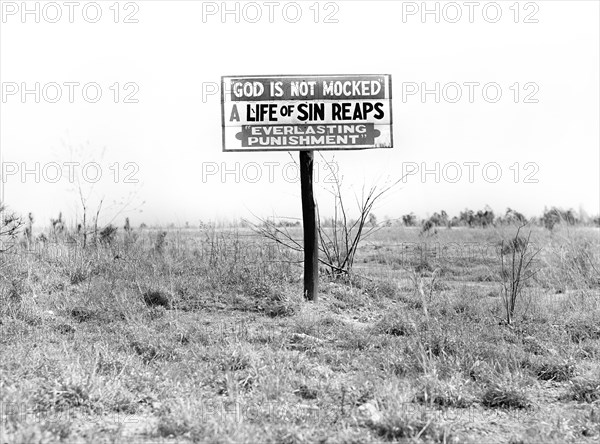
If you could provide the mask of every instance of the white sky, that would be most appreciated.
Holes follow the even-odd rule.
[[[455,24],[434,16],[404,15],[422,2],[356,1],[320,2],[318,24],[315,20],[315,1],[299,2],[303,16],[295,23],[284,20],[282,0],[274,10],[274,23],[269,23],[268,4],[256,2],[264,14],[259,23],[235,22],[235,16],[203,16],[203,8],[221,7],[221,2],[147,0],[120,4],[120,23],[114,23],[114,1],[100,2],[102,19],[90,24],[82,16],[83,1],[74,9],[74,23],[69,23],[68,6],[57,1],[64,17],[57,23],[45,22],[42,8],[47,2],[26,2],[32,9],[40,3],[40,24],[33,15],[9,14],[22,3],[1,1],[3,14],[0,26],[0,75],[4,93],[1,105],[0,138],[4,168],[5,200],[13,210],[26,214],[30,210],[42,224],[61,211],[71,219],[77,213],[78,199],[65,167],[60,182],[48,183],[57,173],[47,162],[100,162],[103,176],[97,184],[82,183],[92,208],[104,197],[104,215],[110,219],[120,206],[109,204],[137,193],[129,209],[138,208],[144,212],[128,212],[134,223],[164,223],[272,215],[300,217],[300,183],[283,178],[295,176],[288,164],[299,156],[295,153],[222,153],[220,95],[202,96],[203,86],[218,85],[222,75],[391,73],[393,81],[394,148],[390,150],[342,151],[334,154],[349,194],[382,178],[399,178],[412,161],[433,170],[437,161],[450,180],[457,172],[447,165],[453,161],[462,166],[462,178],[455,183],[433,175],[415,175],[380,204],[374,214],[396,218],[412,210],[422,217],[445,208],[452,216],[465,207],[480,209],[487,204],[500,213],[510,206],[530,216],[540,214],[544,206],[583,207],[590,215],[600,213],[599,66],[599,3],[595,1],[544,1],[519,3],[519,23],[514,23],[514,1],[498,2],[503,14],[496,24],[486,21],[481,9],[491,2],[479,2],[470,24],[468,6],[462,1],[446,7],[446,18],[453,19],[458,4],[464,16]],[[462,86],[463,97],[457,103],[435,102],[434,94],[402,96],[412,83],[433,88],[437,81],[442,87],[454,81]],[[36,102],[34,95],[7,94],[15,84],[33,89],[37,81],[42,87],[54,81],[62,85],[63,96],[58,103]],[[69,103],[66,82],[99,83],[103,96],[96,104],[84,101],[80,87],[75,87],[74,103]],[[503,93],[498,103],[487,103],[481,86],[496,81]],[[326,172],[321,164],[318,191],[321,213],[327,214]],[[496,162],[503,176],[495,183],[484,180],[482,165]],[[127,82],[136,83],[138,103],[122,103]],[[215,167],[240,171],[223,177],[217,174],[203,178],[202,170]],[[137,184],[124,182],[127,162],[135,163]],[[467,82],[478,82],[473,103],[469,103]],[[120,82],[120,103],[114,103],[111,85]],[[251,161],[262,166],[262,178],[252,184],[255,173]],[[136,23],[121,23],[137,4]],[[38,162],[41,174],[20,175],[23,166],[33,170]],[[472,184],[466,162],[478,162]],[[535,86],[537,103],[522,103]],[[121,163],[118,184],[114,180],[114,162]],[[323,23],[326,15],[333,12],[338,23]],[[514,83],[520,86],[519,104],[514,102]],[[272,181],[266,162],[276,162]],[[539,23],[522,23],[530,12]],[[48,6],[44,12],[52,20],[56,10]],[[539,183],[525,183],[529,172]],[[520,176],[516,182],[514,164],[519,163]],[[75,176],[82,179],[82,167],[75,167]],[[493,4],[486,10],[490,19],[494,18]],[[48,86],[46,93],[51,99],[56,91]],[[288,7],[289,18],[294,16],[293,6]],[[246,9],[251,20],[256,10]],[[440,13],[448,2],[439,2]],[[116,219],[121,225],[125,212]],[[437,2],[426,2],[432,10]],[[20,171],[6,175],[16,166]]]

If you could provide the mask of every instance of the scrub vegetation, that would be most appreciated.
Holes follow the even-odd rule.
[[[0,375],[1,441],[9,443],[83,442],[172,443],[187,442],[358,443],[369,442],[482,443],[498,442],[529,443],[599,442],[600,434],[600,241],[598,227],[586,226],[550,215],[535,226],[508,217],[500,224],[484,212],[464,215],[468,226],[453,225],[447,215],[419,224],[408,214],[403,225],[384,223],[356,248],[350,273],[336,273],[323,264],[318,303],[302,301],[301,254],[246,227],[132,228],[102,228],[84,240],[59,217],[50,228],[37,231],[32,217],[23,223],[17,239],[0,256]],[[302,229],[292,223],[285,231],[300,242]]]

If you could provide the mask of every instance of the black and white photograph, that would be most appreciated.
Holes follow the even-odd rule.
[[[198,0],[0,0],[0,444],[101,443],[402,444],[551,444],[600,442],[600,0],[399,1],[393,0],[202,1]]]

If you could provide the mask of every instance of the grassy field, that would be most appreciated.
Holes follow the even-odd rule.
[[[319,302],[303,302],[301,258],[245,230],[185,229],[167,231],[139,230],[106,244],[86,248],[60,241],[17,246],[0,257],[1,312],[0,365],[1,443],[90,442],[164,443],[184,442],[360,443],[369,442],[497,442],[528,443],[599,442],[600,436],[600,236],[598,228],[558,227],[552,232],[534,227],[530,243],[541,251],[530,267],[536,272],[523,289],[512,324],[504,322],[500,241],[514,236],[515,228],[444,229],[423,238],[417,229],[393,227],[383,229],[364,241],[357,255],[353,277],[321,275]]]

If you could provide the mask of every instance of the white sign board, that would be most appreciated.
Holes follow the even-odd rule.
[[[224,76],[221,83],[222,111],[223,151],[279,151],[302,150],[343,150],[393,147],[391,91],[391,75],[291,75],[287,76]]]

